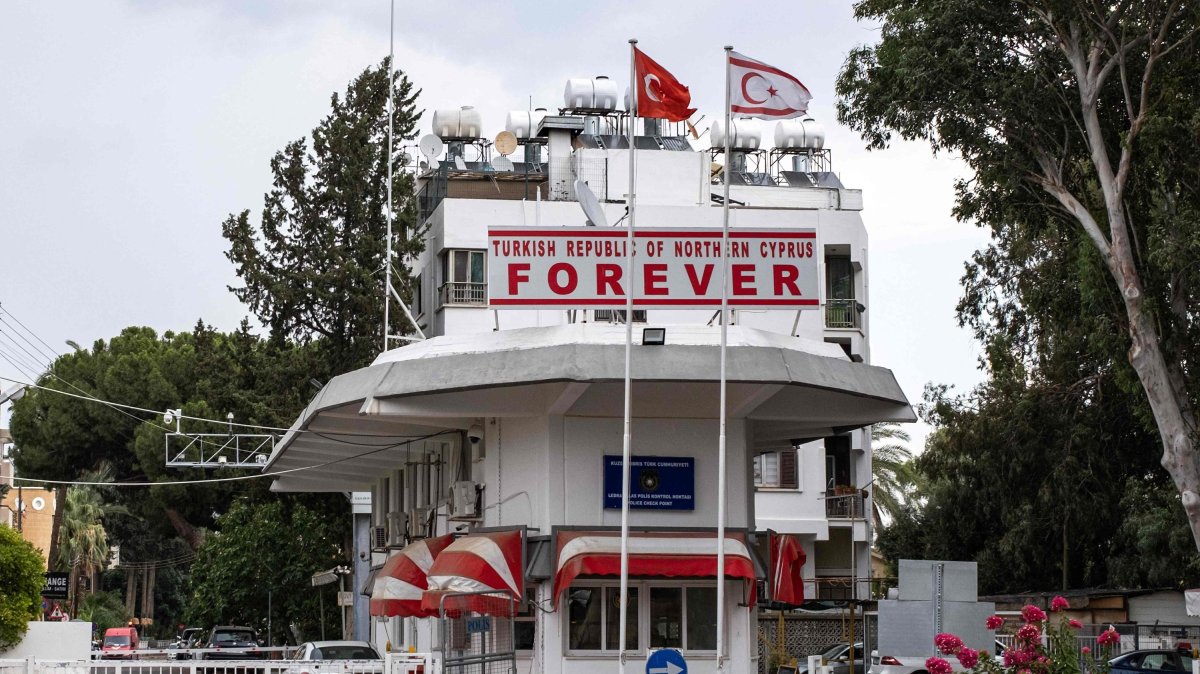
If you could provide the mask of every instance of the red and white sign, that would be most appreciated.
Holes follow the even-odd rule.
[[[716,229],[640,228],[635,230],[633,283],[625,282],[627,229],[566,226],[562,228],[494,228],[489,230],[488,255],[489,304],[491,308],[583,308],[624,309],[627,288],[632,287],[635,308],[676,309],[719,307],[721,303],[721,231]],[[734,308],[817,308],[819,304],[818,253],[815,229],[738,229],[729,232],[728,263],[728,305]]]

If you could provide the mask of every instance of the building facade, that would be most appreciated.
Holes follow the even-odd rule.
[[[426,250],[411,263],[416,279],[408,307],[425,338],[382,353],[371,367],[335,378],[317,395],[272,456],[267,470],[301,469],[275,479],[275,490],[372,491],[372,563],[391,584],[391,603],[372,593],[378,642],[448,652],[458,635],[439,633],[435,619],[414,614],[436,609],[437,591],[493,588],[521,598],[511,635],[519,659],[536,672],[583,672],[616,661],[619,601],[614,561],[620,512],[625,312],[617,309],[495,310],[488,305],[489,229],[499,227],[625,226],[629,159],[628,116],[616,110],[615,85],[597,79],[584,106],[568,86],[567,106],[556,115],[514,111],[505,126],[517,143],[483,140],[478,118],[470,109],[438,111],[433,121],[441,143],[422,143],[429,161],[419,171],[419,220]],[[695,672],[717,671],[716,613],[724,612],[726,671],[757,671],[757,606],[773,600],[771,532],[792,535],[802,550],[795,565],[805,598],[847,599],[868,589],[852,579],[869,576],[870,433],[874,421],[913,421],[912,411],[890,372],[870,364],[867,242],[860,191],[842,187],[816,122],[791,123],[776,131],[776,150],[759,150],[761,137],[751,125],[735,126],[731,157],[696,149],[680,127],[637,120],[637,227],[721,230],[721,170],[732,171],[730,229],[814,229],[821,290],[812,310],[734,310],[729,328],[726,605],[716,607],[716,575],[719,311],[635,309],[631,317],[639,341],[633,352],[632,477],[638,504],[630,514],[631,572],[626,648],[638,659],[654,648],[679,648]],[[646,326],[666,331],[661,345],[640,342]],[[379,575],[362,585],[368,592],[386,585]]]

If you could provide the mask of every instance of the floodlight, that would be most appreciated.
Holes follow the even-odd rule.
[[[665,345],[665,328],[644,328],[643,330],[642,345]]]

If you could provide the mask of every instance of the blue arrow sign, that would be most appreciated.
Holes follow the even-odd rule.
[[[687,674],[687,664],[680,651],[672,649],[660,649],[651,652],[647,659],[646,674]]]

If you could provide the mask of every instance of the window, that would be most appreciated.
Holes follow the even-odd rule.
[[[440,301],[442,305],[468,304],[477,305],[487,303],[486,287],[486,251],[480,250],[449,249],[441,255],[441,272]]]
[[[411,296],[413,316],[420,316],[424,313],[423,302],[423,297],[422,276],[414,276],[412,284],[412,296]]]
[[[854,299],[854,271],[850,257],[845,256],[827,256],[826,261],[826,287],[828,299]]]
[[[652,648],[675,648],[687,651],[713,651],[716,647],[716,585],[663,584],[643,581],[630,583],[628,590],[630,606],[627,613],[626,630],[626,650],[638,651],[645,642]],[[568,622],[566,639],[568,652],[595,651],[605,653],[618,651],[619,625],[619,585],[576,585],[569,589],[565,618]],[[640,601],[644,597],[649,601]]]
[[[756,455],[754,459],[754,486],[759,487],[793,489],[798,488],[798,465],[797,454],[795,450],[782,450],[784,451],[768,452]]]

